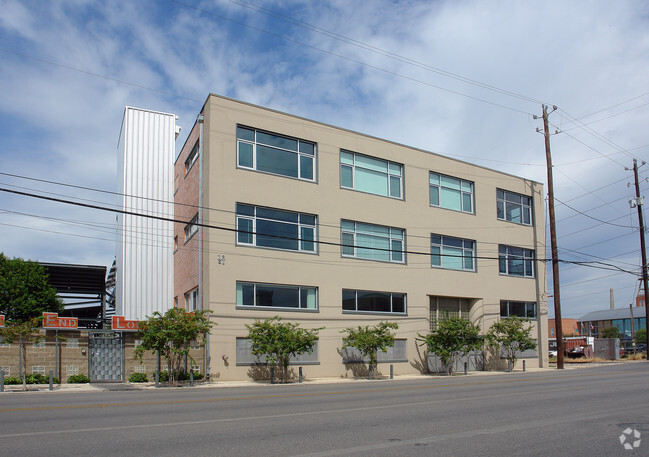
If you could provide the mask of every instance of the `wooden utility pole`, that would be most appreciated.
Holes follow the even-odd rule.
[[[647,263],[644,232],[645,232],[642,209],[643,203],[643,199],[640,195],[637,160],[633,158],[633,168],[635,183],[636,197],[635,201],[638,213],[641,245],[642,271],[642,277],[644,292],[645,316],[645,322],[649,324],[649,306],[647,294],[648,289],[648,278]],[[645,343],[649,348],[649,333],[648,331]],[[649,325],[645,324],[645,328],[649,328]]]
[[[548,201],[550,224],[550,229],[552,260],[553,286],[553,295],[555,322],[555,329],[557,345],[557,369],[564,369],[564,348],[560,299],[559,263],[556,232],[553,183],[553,179],[552,162],[550,148],[550,133],[548,123],[548,113],[547,106],[543,104],[543,121],[547,167],[548,191]],[[553,111],[557,109],[555,105]]]

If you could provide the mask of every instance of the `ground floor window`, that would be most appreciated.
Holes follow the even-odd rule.
[[[259,358],[252,354],[250,338],[238,337],[236,340],[236,365],[240,366],[255,365],[265,365],[266,363],[264,357]],[[311,354],[307,353],[301,354],[300,356],[291,358],[289,364],[319,364],[318,349],[319,341],[316,341]]]
[[[537,312],[536,302],[503,301],[501,301],[500,307],[501,311],[500,313],[501,317],[509,317],[514,316],[526,318],[536,318]]]
[[[386,352],[380,351],[377,352],[377,362],[381,363],[390,362],[408,362],[407,353],[407,339],[395,339],[394,344],[392,347],[387,348]],[[362,354],[355,348],[351,347],[345,347],[342,351],[343,363],[369,363],[369,358],[363,358]],[[340,346],[344,345],[344,339]]]
[[[406,294],[402,293],[356,290],[343,289],[342,294],[342,308],[344,312],[368,312],[387,313],[406,314]]]

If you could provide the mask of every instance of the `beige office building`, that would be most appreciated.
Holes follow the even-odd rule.
[[[355,355],[341,350],[345,328],[388,321],[399,323],[394,348],[379,355],[379,371],[385,375],[392,364],[395,374],[418,373],[426,368],[423,351],[417,347],[416,334],[429,332],[446,313],[460,313],[487,330],[494,321],[512,315],[529,317],[539,349],[523,355],[528,367],[547,366],[547,315],[545,266],[535,258],[544,258],[544,190],[540,183],[325,124],[210,94],[175,164],[175,218],[188,223],[175,223],[174,293],[177,306],[210,310],[216,324],[209,340],[210,379],[215,380],[248,379],[267,375],[250,354],[245,324],[276,316],[308,328],[322,328],[316,351],[295,361],[294,370],[301,366],[305,377],[351,377],[364,372]],[[486,355],[485,369],[505,367],[499,354]]]

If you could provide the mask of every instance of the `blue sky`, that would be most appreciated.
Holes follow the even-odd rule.
[[[640,263],[637,211],[628,206],[633,194],[631,167],[633,158],[649,161],[649,58],[649,3],[633,1],[536,2],[500,1],[297,1],[227,0],[203,1],[26,1],[0,0],[0,179],[1,187],[53,194],[73,200],[115,204],[114,195],[8,176],[15,175],[109,191],[116,191],[117,145],[124,105],[176,113],[183,130],[176,145],[179,150],[209,92],[216,93],[424,149],[546,183],[543,137],[534,130],[543,125],[532,116],[541,114],[541,102],[560,107],[550,117],[553,127],[563,132],[552,137],[560,257],[567,260],[604,262],[638,274]],[[0,194],[0,248],[6,255],[51,262],[111,265],[115,252],[115,215],[4,193]],[[609,288],[614,288],[617,307],[629,306],[637,291],[637,276],[619,271],[561,264],[563,317],[575,317],[609,306]],[[648,190],[649,165],[640,168],[642,192]]]

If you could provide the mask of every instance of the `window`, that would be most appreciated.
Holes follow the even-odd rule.
[[[237,282],[236,289],[236,305],[243,307],[265,307],[310,310],[318,310],[317,292],[319,290],[315,287],[261,284],[242,282]]]
[[[198,214],[196,214],[189,223],[185,226],[184,230],[185,236],[185,242],[187,242],[198,230]]]
[[[315,143],[261,131],[251,128],[237,126],[237,163],[239,167],[310,181],[315,181],[315,167],[316,147]]]
[[[185,309],[189,312],[194,311],[198,309],[198,288],[196,288],[186,293],[185,294]]]
[[[499,270],[501,274],[515,276],[534,277],[534,250],[526,249],[503,245],[499,245]]]
[[[408,362],[407,353],[407,339],[395,339],[393,346],[386,348],[386,352],[381,351],[377,351],[377,362],[383,363],[384,362]],[[351,347],[345,347],[342,351],[343,364],[354,363],[369,363],[369,357],[364,358],[358,349]]]
[[[5,377],[9,377],[11,372],[11,367],[7,366],[0,366],[0,372],[4,372]]]
[[[66,365],[66,375],[67,377],[72,376],[79,375],[79,367],[76,365]]]
[[[430,205],[462,212],[473,213],[473,198],[474,186],[473,182],[432,172],[430,172],[429,179]]]
[[[403,176],[403,165],[346,151],[341,150],[340,159],[341,187],[383,196],[402,199]]]
[[[362,259],[401,263],[405,263],[405,254],[404,250],[405,238],[405,230],[401,229],[351,221],[341,220],[341,252],[343,257],[354,257]]]
[[[266,365],[265,357],[258,357],[252,354],[250,339],[246,338],[236,337],[236,366],[255,365]],[[303,365],[312,365],[319,364],[318,351],[319,342],[316,340],[312,353],[304,353],[298,356],[292,356],[289,361],[290,365],[298,364]]]
[[[43,366],[32,366],[32,374],[38,374],[45,375],[45,367]]]
[[[440,322],[452,317],[458,317],[466,319],[469,319],[470,301],[466,298],[435,296],[430,296],[430,312],[429,316],[431,332],[437,330],[439,322]]]
[[[190,170],[193,165],[196,161],[198,157],[199,147],[199,141],[196,141],[196,142],[188,156],[185,162],[185,173],[187,174]]]
[[[313,215],[241,204],[236,204],[237,220],[237,244],[305,252],[316,252],[316,216]]]
[[[134,368],[134,373],[145,373],[147,372],[146,367],[146,365],[135,365]]]
[[[507,317],[516,316],[526,318],[536,318],[537,311],[536,310],[536,303],[534,302],[503,301],[502,300],[500,305],[501,311],[500,313],[501,317]]]
[[[525,225],[531,225],[532,215],[532,198],[530,197],[499,189],[497,189],[497,215],[498,219]]]
[[[353,290],[343,289],[342,294],[342,306],[343,312],[368,312],[387,313],[406,314],[406,294],[374,291]]]
[[[431,236],[431,266],[449,269],[471,271],[475,271],[475,241],[433,234]]]

